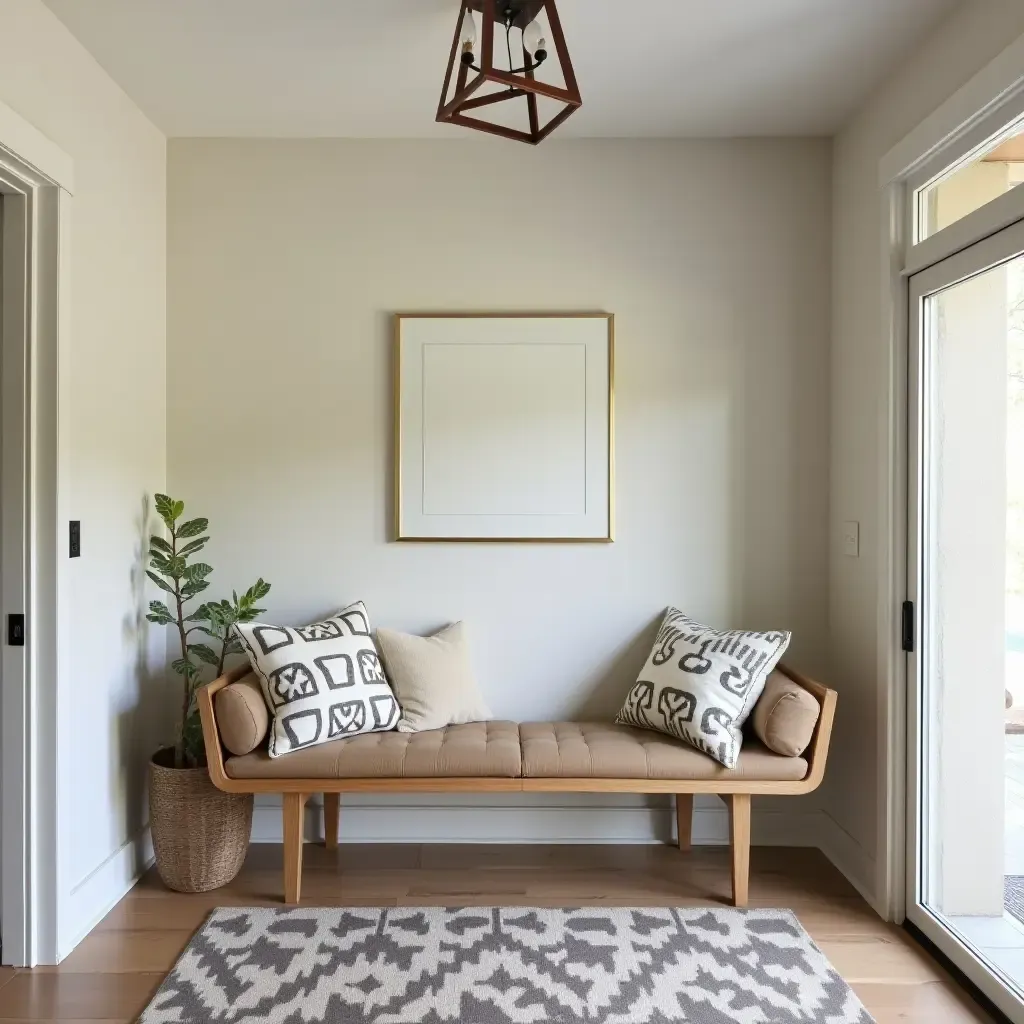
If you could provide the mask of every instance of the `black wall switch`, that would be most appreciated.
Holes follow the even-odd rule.
[[[80,521],[70,521],[69,526],[69,557],[74,558],[81,556],[81,526]]]
[[[8,645],[21,647],[25,646],[25,616],[22,614],[10,614],[8,617]]]

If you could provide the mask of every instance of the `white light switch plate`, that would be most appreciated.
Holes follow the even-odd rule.
[[[842,524],[842,547],[844,556],[855,558],[859,557],[860,538],[859,533],[859,522],[855,521],[847,521]]]

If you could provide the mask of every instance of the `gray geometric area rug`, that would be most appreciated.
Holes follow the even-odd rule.
[[[871,1024],[871,1017],[790,912],[777,910],[685,909],[393,908],[217,908],[197,933],[141,1018],[142,1024],[237,1024],[260,1021],[276,1024],[641,1024]]]
[[[1004,876],[1004,909],[1018,921],[1024,924],[1024,876],[1016,875]]]

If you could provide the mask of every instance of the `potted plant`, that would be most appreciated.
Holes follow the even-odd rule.
[[[222,675],[227,657],[242,650],[232,628],[236,622],[251,622],[264,611],[256,605],[271,589],[261,578],[240,596],[233,592],[231,600],[206,601],[190,611],[187,607],[208,589],[212,566],[195,558],[208,542],[206,518],[183,519],[185,504],[160,493],[154,497],[156,510],[169,536],[151,535],[147,577],[168,596],[163,601],[151,601],[148,621],[175,628],[180,652],[170,665],[181,683],[181,704],[174,745],[160,750],[151,759],[149,771],[151,828],[158,872],[169,887],[182,892],[208,891],[228,883],[241,869],[249,842],[253,801],[252,794],[228,794],[217,789],[209,779],[196,694],[205,674]]]

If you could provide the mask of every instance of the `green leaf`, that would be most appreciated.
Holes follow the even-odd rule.
[[[209,609],[211,605],[204,603],[192,613],[185,617],[184,622],[207,622],[210,616]]]
[[[199,667],[190,660],[186,658],[178,658],[171,662],[171,668],[177,673],[190,680],[199,674]]]
[[[164,494],[155,494],[154,499],[155,507],[158,514],[170,530],[173,528],[174,516],[174,501],[168,496]]]
[[[205,518],[198,518],[183,523],[177,530],[177,536],[180,538],[186,538],[195,537],[205,532],[209,525],[209,520]]]
[[[206,663],[215,666],[219,665],[219,658],[215,651],[209,646],[205,644],[192,644],[188,646],[188,651],[193,654]]]
[[[160,553],[151,553],[150,564],[151,568],[162,574],[167,575],[171,575],[171,560]]]
[[[179,550],[178,554],[184,557],[195,553],[202,549],[209,541],[209,537],[205,537],[192,541],[184,546]]]
[[[173,502],[171,513],[172,520],[175,521],[183,514],[185,506],[183,501],[178,500]]]
[[[181,589],[181,594],[183,599],[190,599],[205,591],[210,585],[208,581],[204,580],[199,580],[186,583]]]
[[[167,593],[174,593],[173,588],[162,579],[154,572],[147,570],[146,574],[154,584]]]
[[[185,574],[187,566],[186,560],[179,556],[169,558],[162,556],[152,556],[150,565],[162,574],[176,580],[181,579]]]
[[[165,625],[174,624],[175,620],[165,604],[159,601],[151,601],[149,606],[150,610],[146,617],[149,621]]]
[[[150,539],[151,548],[155,549],[160,552],[166,554],[170,554],[172,550],[171,546],[166,540],[161,537],[153,534]]]
[[[209,618],[212,625],[221,626],[233,620],[234,612],[230,605],[225,602],[211,602],[209,608]]]
[[[213,572],[213,567],[208,564],[200,562],[185,567],[182,574],[186,581],[190,583],[205,579],[208,576]]]
[[[239,613],[236,621],[244,623],[252,622],[265,613],[266,609],[255,607],[251,607]]]

